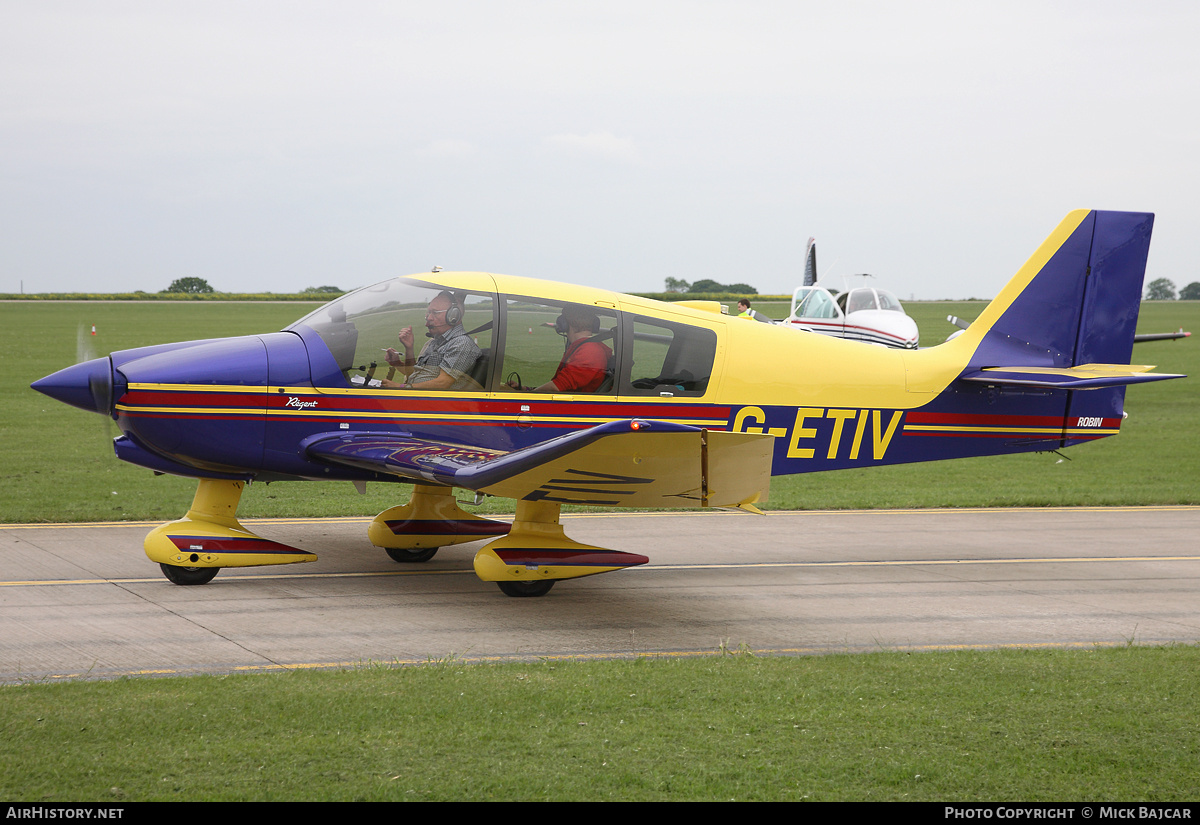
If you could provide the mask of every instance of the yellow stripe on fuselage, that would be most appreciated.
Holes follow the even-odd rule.
[[[118,411],[141,414],[151,413],[155,414],[210,415],[235,415],[258,416],[265,411],[261,408],[251,408],[195,407],[166,407],[132,406],[119,404],[115,406]]]
[[[1120,431],[1116,428],[1065,428],[1058,427],[1048,428],[994,427],[950,425],[914,425],[906,424],[903,429],[907,432],[1003,433],[1017,435],[1115,435]]]
[[[259,394],[276,389],[271,387],[239,385],[192,384],[128,383],[127,390],[196,392],[219,393]]]

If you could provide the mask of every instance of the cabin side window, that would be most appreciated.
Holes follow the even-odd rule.
[[[519,297],[507,297],[504,302],[505,316],[504,351],[498,391],[612,395],[614,391],[618,319],[614,311],[585,304]]]
[[[663,395],[686,396],[701,396],[707,390],[715,358],[717,336],[712,330],[643,316],[627,316],[630,362],[625,372],[620,390],[622,395],[659,396]]]

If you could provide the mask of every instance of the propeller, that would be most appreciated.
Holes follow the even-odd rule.
[[[970,322],[959,318],[953,315],[948,315],[946,320],[958,328],[957,330],[947,337],[946,341],[950,341],[959,336],[969,327]]]
[[[116,392],[114,385],[114,372],[111,359],[107,356],[96,358],[94,354],[89,325],[80,323],[77,336],[77,364],[33,382],[32,388],[58,400],[85,410],[97,412],[113,420],[113,408]],[[106,435],[111,435],[112,428],[111,423],[105,426]]]

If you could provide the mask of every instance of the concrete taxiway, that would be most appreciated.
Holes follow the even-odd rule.
[[[705,653],[727,647],[786,653],[970,646],[1077,646],[1198,641],[1200,625],[1200,507],[1147,507],[815,512],[599,514],[564,517],[567,534],[580,541],[649,555],[646,567],[561,583],[544,598],[511,599],[474,577],[470,561],[482,542],[444,549],[428,564],[398,565],[366,541],[367,519],[245,521],[261,535],[318,553],[319,562],[281,567],[226,569],[205,587],[170,585],[142,553],[141,540],[153,524],[0,525],[0,681],[248,671],[385,662],[418,662],[455,656],[474,659]]]

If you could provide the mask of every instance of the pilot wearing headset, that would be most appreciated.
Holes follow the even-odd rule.
[[[571,304],[565,307],[555,323],[556,331],[566,339],[566,350],[552,379],[541,386],[531,388],[517,385],[515,381],[510,381],[508,385],[514,389],[527,390],[538,392],[565,392],[593,393],[601,386],[608,374],[613,354],[611,348],[601,341],[593,340],[593,336],[600,332],[600,318],[595,312],[584,306]]]
[[[398,338],[405,351],[404,359],[394,348],[387,348],[385,355],[387,363],[406,375],[408,379],[402,383],[386,380],[381,382],[384,387],[398,389],[441,390],[465,390],[478,389],[479,385],[472,379],[470,373],[482,352],[461,326],[464,312],[463,300],[444,290],[429,303],[425,317],[428,341],[422,349],[420,355],[414,359],[414,337],[412,327],[405,327],[399,331]]]

